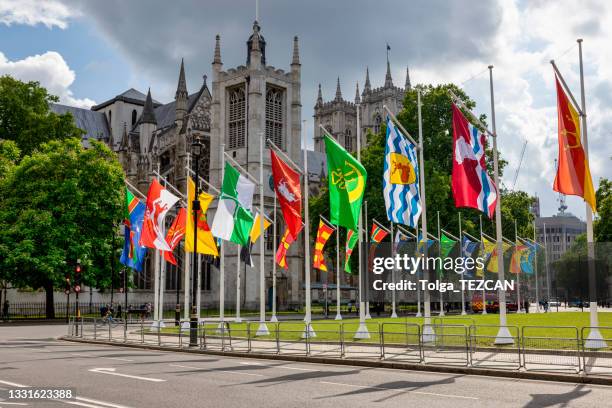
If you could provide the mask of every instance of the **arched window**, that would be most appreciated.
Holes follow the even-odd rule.
[[[137,113],[136,109],[134,109],[132,110],[131,119],[131,123],[132,127],[136,124],[137,118]]]
[[[229,90],[228,124],[228,149],[231,150],[245,147],[245,111],[246,103],[244,86],[239,86]]]
[[[345,131],[345,149],[350,152],[354,152],[353,141],[352,133],[350,128],[347,128]]]
[[[282,149],[284,149],[283,138],[283,90],[275,87],[268,87],[266,94],[266,137],[272,141],[277,146]]]
[[[381,125],[382,121],[382,117],[381,117],[380,113],[377,112],[375,115],[374,120],[374,133],[378,133],[380,130]]]

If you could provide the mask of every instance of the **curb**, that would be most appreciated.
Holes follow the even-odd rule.
[[[559,382],[588,384],[612,386],[612,377],[577,375],[530,371],[500,370],[488,368],[464,367],[441,365],[429,365],[414,363],[395,362],[380,360],[364,360],[318,357],[256,353],[249,353],[212,350],[191,349],[127,343],[122,343],[65,337],[60,337],[59,340],[82,343],[107,345],[161,351],[167,351],[246,358],[275,360],[351,366],[431,372],[473,375],[492,377],[523,379]]]

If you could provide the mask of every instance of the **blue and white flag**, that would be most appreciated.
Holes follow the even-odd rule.
[[[388,220],[400,224],[415,227],[421,212],[421,207],[419,189],[419,172],[415,145],[408,141],[387,115],[387,122],[385,156],[383,179],[383,192]]]
[[[479,246],[479,242],[474,242],[463,236],[461,246],[461,255],[464,259],[468,258],[472,258]],[[467,269],[466,267],[465,274],[468,277],[474,277],[474,267]]]

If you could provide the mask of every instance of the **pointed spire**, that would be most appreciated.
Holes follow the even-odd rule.
[[[355,104],[359,104],[360,102],[360,100],[359,85],[357,81],[356,86],[355,103]]]
[[[119,151],[127,151],[129,146],[129,142],[127,130],[127,126],[126,122],[124,122],[122,138],[119,147]]]
[[[390,68],[390,64],[388,58],[387,60],[387,67],[384,86],[385,88],[389,88],[393,87],[393,85]]]
[[[298,36],[294,36],[293,49],[293,54],[292,61],[291,65],[299,65],[300,63],[299,55],[299,51]]]
[[[213,64],[222,64],[221,58],[220,43],[220,36],[218,33],[216,36],[216,42],[215,47]]]
[[[154,108],[152,100],[150,88],[149,88],[146,99],[143,111],[140,119],[140,123],[146,123],[157,124]]]
[[[366,67],[366,75],[364,88],[363,92],[364,94],[370,92],[371,90],[371,85],[369,75],[369,67]]]
[[[318,94],[317,101],[317,105],[321,105],[323,103],[323,99],[322,94],[321,84],[319,82],[318,89]]]
[[[411,90],[411,85],[409,72],[409,68],[407,65],[406,72],[405,89],[405,91],[407,91]]]
[[[187,88],[186,83],[184,65],[184,61],[182,57],[180,68],[179,77],[176,93],[175,95],[175,99],[179,99],[181,97],[186,97],[187,95]]]
[[[337,79],[337,86],[335,98],[336,101],[342,101],[342,95],[341,90],[339,76]]]

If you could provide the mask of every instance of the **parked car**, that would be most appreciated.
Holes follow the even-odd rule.
[[[551,299],[549,302],[549,307],[557,307],[561,306],[561,302],[557,299]]]

